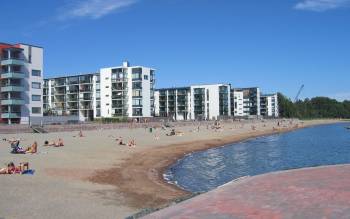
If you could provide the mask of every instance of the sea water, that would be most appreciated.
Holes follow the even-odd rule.
[[[350,130],[344,128],[350,124],[339,123],[341,124],[325,125],[302,129],[291,132],[252,139],[238,143],[194,153],[188,155],[171,166],[166,172],[164,176],[169,183],[173,183],[186,190],[192,192],[205,192],[238,178],[245,176],[251,176],[276,171],[294,169],[306,167],[313,167],[325,165],[344,164],[350,163]]]

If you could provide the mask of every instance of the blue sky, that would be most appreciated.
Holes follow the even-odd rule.
[[[49,77],[72,73],[97,71],[101,67],[118,66],[124,60],[129,60],[133,64],[157,68],[157,87],[183,86],[188,84],[226,82],[236,87],[260,86],[265,92],[280,91],[293,99],[302,83],[306,85],[301,97],[326,96],[342,99],[350,99],[350,42],[350,0],[164,0],[38,0],[32,1],[12,0],[1,2],[0,42],[16,43],[21,42],[43,46],[45,50],[45,75]]]

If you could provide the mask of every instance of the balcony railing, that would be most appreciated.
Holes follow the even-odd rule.
[[[2,112],[1,114],[1,118],[20,118],[21,116],[21,112]]]
[[[25,88],[19,85],[2,85],[0,89],[1,89],[1,92],[22,92],[26,89]]]
[[[26,102],[22,99],[2,99],[1,101],[1,105],[24,105],[25,103]]]
[[[25,60],[15,57],[11,57],[9,58],[5,57],[1,62],[1,65],[23,65],[25,64]]]
[[[2,72],[1,74],[1,78],[24,78],[25,76],[25,74],[21,72]]]

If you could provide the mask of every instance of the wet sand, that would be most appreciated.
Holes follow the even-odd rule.
[[[260,122],[243,122],[245,123],[231,122],[223,123],[223,131],[215,132],[204,125],[199,126],[201,131],[197,132],[198,124],[189,125],[175,128],[184,132],[183,136],[165,136],[170,130],[155,129],[152,134],[145,128],[85,131],[83,138],[72,137],[77,132],[66,132],[43,134],[17,134],[16,137],[22,138],[22,146],[28,146],[35,140],[39,142],[39,153],[34,155],[15,155],[9,153],[9,145],[5,142],[0,143],[0,164],[4,165],[8,162],[13,161],[17,164],[26,160],[35,171],[34,176],[16,175],[0,176],[0,188],[8,188],[12,191],[3,193],[0,202],[0,217],[11,218],[123,218],[137,212],[143,208],[158,207],[166,204],[171,200],[187,195],[188,193],[176,187],[165,182],[162,175],[165,169],[178,159],[189,153],[243,140],[249,138],[292,130],[295,123],[290,127],[287,121],[277,131],[272,128],[277,126],[275,121]],[[41,146],[45,140],[52,140],[62,136],[66,146],[59,148],[45,147]],[[314,120],[299,123],[299,127],[303,127],[321,124],[334,123],[339,121]],[[136,139],[137,147],[119,146],[115,139],[120,136],[126,142],[132,139]],[[2,138],[14,137],[14,135],[1,135]],[[256,130],[252,130],[251,125],[256,126]]]

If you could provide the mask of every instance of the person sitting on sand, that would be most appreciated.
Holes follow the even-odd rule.
[[[136,143],[134,139],[133,138],[130,142],[129,140],[128,146],[131,147],[135,147],[136,145]]]
[[[82,132],[82,130],[80,130],[77,136],[72,136],[75,137],[85,137]]]
[[[25,152],[26,153],[31,153],[32,154],[37,153],[37,142],[35,141],[32,146],[28,147]]]

